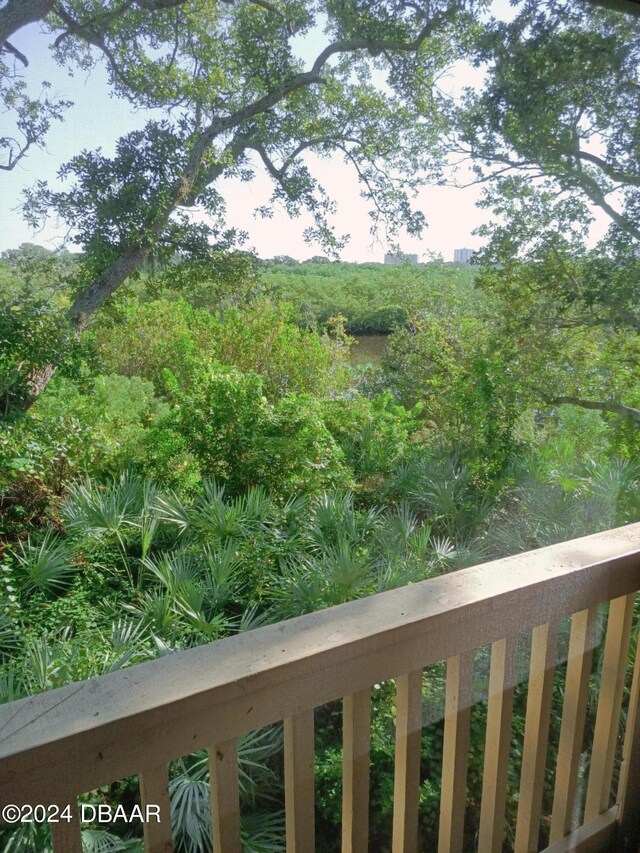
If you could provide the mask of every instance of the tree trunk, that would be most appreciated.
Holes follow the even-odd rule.
[[[97,278],[77,296],[69,310],[67,316],[76,334],[79,335],[86,327],[93,316],[115,290],[133,273],[140,268],[149,255],[149,249],[137,246],[128,249]],[[36,401],[47,386],[57,369],[57,365],[49,364],[31,370],[27,377],[26,386],[26,393],[19,404],[22,411],[27,411]]]
[[[54,0],[8,0],[7,4],[0,11],[0,47],[16,32],[28,24],[43,19],[51,10],[54,4]]]
[[[27,391],[21,402],[21,407],[23,411],[28,410],[38,398],[49,382],[58,367],[55,365],[49,364],[40,368],[32,370],[27,377]]]
[[[119,257],[96,279],[87,287],[77,295],[68,312],[68,317],[76,332],[80,333],[87,325],[92,317],[104,303],[109,296],[131,275],[140,268],[149,257],[150,251],[147,247],[135,246],[128,249]]]

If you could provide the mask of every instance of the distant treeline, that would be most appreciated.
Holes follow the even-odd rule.
[[[279,300],[291,303],[303,324],[323,325],[332,317],[345,316],[348,333],[387,333],[407,323],[414,309],[424,309],[426,303],[432,302],[436,311],[438,302],[445,296],[447,301],[456,296],[463,298],[471,295],[477,268],[439,262],[418,265],[388,266],[372,263],[338,263],[316,260],[299,263],[289,258],[261,263],[263,278],[268,288]]]

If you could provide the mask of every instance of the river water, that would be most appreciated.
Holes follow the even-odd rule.
[[[364,364],[379,364],[387,350],[388,334],[364,334],[362,335],[352,335],[356,342],[353,346],[351,352],[351,362],[353,365]]]

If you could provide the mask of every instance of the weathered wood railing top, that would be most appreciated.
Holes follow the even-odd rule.
[[[414,673],[441,660],[464,662],[475,648],[493,643],[492,672],[499,663],[496,643],[541,626],[555,625],[561,617],[582,611],[591,612],[596,604],[626,597],[629,614],[631,597],[640,587],[640,523],[478,566],[273,625],[0,707],[0,801],[32,803],[61,802],[119,779],[162,766],[183,755],[231,741],[241,735],[272,722],[299,720],[320,704],[368,691],[374,683]],[[403,805],[401,818],[394,818],[394,850],[411,850],[415,834]],[[457,849],[461,839],[443,839],[443,819],[441,814],[441,849]],[[300,841],[288,827],[289,849],[312,849]],[[496,848],[501,819],[494,816],[490,850]],[[450,807],[458,807],[460,781],[453,780]],[[447,799],[445,779],[448,746],[445,742],[442,803]],[[415,770],[399,767],[397,739],[396,772],[415,776]],[[448,711],[447,726],[452,713],[459,724],[464,707]],[[510,688],[506,681],[499,691],[503,705]],[[417,689],[414,684],[413,699],[405,702],[409,720]],[[358,849],[358,844],[343,838],[345,849]],[[631,616],[624,616],[627,646]],[[459,776],[462,766],[458,757],[452,765]],[[414,796],[404,791],[405,806]],[[539,757],[533,775],[540,774]],[[454,738],[455,749],[465,745]]]

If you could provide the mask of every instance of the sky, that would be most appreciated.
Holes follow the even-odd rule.
[[[129,104],[110,95],[105,71],[100,65],[89,73],[80,71],[71,76],[52,61],[48,48],[50,38],[42,33],[38,25],[30,25],[14,36],[11,42],[29,58],[28,81],[36,94],[41,80],[52,81],[52,92],[74,102],[63,122],[56,122],[47,134],[45,148],[30,151],[12,172],[0,172],[0,251],[30,241],[52,248],[59,246],[65,235],[65,228],[50,220],[42,231],[34,232],[24,220],[18,208],[23,189],[42,179],[54,184],[59,166],[82,150],[101,148],[104,154],[112,155],[118,136],[144,126],[151,114],[148,110],[136,112]],[[277,255],[289,255],[301,260],[323,252],[320,246],[304,242],[303,231],[312,224],[310,217],[303,215],[293,220],[282,210],[276,210],[272,219],[255,218],[254,209],[268,201],[272,187],[271,180],[258,168],[255,180],[245,183],[232,179],[217,184],[227,204],[227,225],[246,231],[250,237],[243,248],[255,250],[259,257],[268,258]],[[428,226],[420,239],[399,236],[398,241],[403,252],[418,254],[419,260],[427,260],[434,254],[452,261],[455,248],[480,248],[482,240],[471,233],[487,220],[488,212],[475,206],[482,192],[478,186],[460,188],[435,186],[422,189],[415,202],[425,215]],[[314,166],[314,173],[339,205],[333,221],[337,234],[350,233],[351,239],[340,255],[342,260],[359,262],[382,261],[388,247],[382,234],[376,241],[370,233],[369,203],[360,197],[360,188],[354,172],[337,156],[328,161],[318,159]],[[458,63],[444,84],[454,90],[479,79],[464,63]],[[301,45],[301,54],[316,55],[316,44]],[[8,132],[0,114],[0,136]]]

